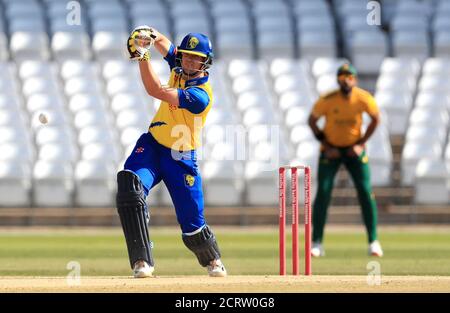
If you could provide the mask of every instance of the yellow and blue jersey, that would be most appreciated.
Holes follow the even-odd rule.
[[[179,104],[178,106],[162,101],[158,110],[149,127],[149,131],[158,143],[168,148],[179,151],[186,151],[193,150],[199,147],[201,130],[205,123],[207,115],[213,103],[213,94],[212,89],[208,81],[209,75],[203,77],[187,80],[182,79],[182,75],[181,68],[176,67],[176,58],[177,52],[175,46],[172,44],[165,59],[168,63],[170,67],[171,73],[168,85],[173,88],[177,88],[178,92]]]

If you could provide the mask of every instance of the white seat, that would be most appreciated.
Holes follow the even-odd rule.
[[[349,61],[345,59],[341,59],[322,57],[320,57],[315,60],[314,61],[312,67],[312,72],[313,76],[317,78],[321,76],[326,74],[330,74],[336,76],[338,68],[345,63]]]
[[[115,164],[119,161],[122,156],[120,154],[113,142],[104,141],[106,142],[93,142],[89,143],[82,147],[81,158],[88,161],[93,160],[113,162]]]
[[[81,129],[88,126],[108,126],[109,124],[109,116],[104,116],[106,115],[102,111],[89,109],[79,110],[75,115],[74,120],[74,125],[77,129]]]
[[[53,76],[54,74],[54,70],[52,64],[48,62],[45,62],[37,60],[28,60],[22,62],[19,67],[19,76],[22,80],[26,80],[27,78],[34,77],[43,77],[47,78]]]
[[[5,207],[29,207],[31,203],[30,191],[31,189],[31,170],[28,164],[15,160],[9,161],[0,161],[0,206]]]
[[[85,77],[74,77],[72,78],[71,78],[66,81],[64,90],[66,95],[70,97],[78,93],[98,93],[101,91],[99,83],[95,77],[91,78],[92,79],[88,80],[87,81]]]
[[[252,91],[257,91],[262,90],[263,87],[260,82],[258,73],[255,73],[247,75],[243,75],[234,79],[232,86],[233,93],[236,95],[243,94],[241,93]]]
[[[401,167],[401,171],[402,175],[401,180],[403,185],[410,185],[414,184],[416,167],[420,159],[426,158],[431,159],[440,159],[442,154],[442,148],[440,144],[434,144],[428,145],[428,143],[424,144],[417,144],[412,142],[408,142],[404,147],[402,154]]]
[[[203,170],[203,174],[202,178],[204,182],[204,187],[205,191],[204,196],[206,205],[214,205],[221,206],[238,205],[242,205],[242,198],[243,184],[238,178],[239,169],[235,169],[240,165],[229,162],[217,161],[210,161],[205,163]]]
[[[438,204],[447,205],[450,201],[450,195],[448,187],[448,183],[449,171],[444,161],[440,159],[439,160],[431,159],[421,159],[418,164],[415,173],[415,195],[414,200],[416,203],[427,204]]]
[[[74,180],[75,182],[75,205],[82,207],[110,207],[115,205],[116,182],[115,181],[115,169],[114,164],[100,160],[90,161],[83,160],[78,163],[75,168]]]
[[[421,61],[423,61],[430,56],[430,40],[427,32],[412,31],[408,30],[409,31],[402,31],[394,32],[392,36],[392,42],[393,52],[396,57],[409,58],[415,58]]]
[[[273,31],[268,32],[261,30],[259,34],[258,40],[258,44],[259,54],[260,58],[267,60],[272,60],[279,57],[294,57],[293,36],[292,32],[289,30],[283,32],[279,32]]]
[[[275,79],[273,87],[275,92],[279,95],[287,91],[296,90],[307,93],[312,87],[308,78],[306,74],[299,72],[300,73],[280,75],[277,77]]]
[[[47,34],[43,33],[29,32],[16,32],[11,35],[10,45],[11,55],[15,60],[20,61],[31,59],[36,60],[48,60],[49,56],[48,45],[48,39]]]
[[[315,138],[312,132],[309,127],[310,126],[300,124],[293,127],[290,133],[290,141],[294,144],[296,145],[302,142],[307,141],[311,141],[315,140]]]
[[[272,206],[277,204],[278,198],[278,193],[277,189],[272,187],[277,186],[278,177],[275,169],[270,170],[267,166],[265,162],[255,161],[250,161],[246,163],[244,172],[245,174],[246,190],[245,194],[246,196],[245,203],[252,206],[265,205]]]
[[[11,142],[7,142],[0,144],[0,148],[2,152],[0,155],[0,161],[5,161],[10,162],[15,161],[15,162],[19,161],[27,164],[31,163],[34,159],[34,151],[32,148],[31,144],[28,140],[24,142],[19,142],[15,141]]]
[[[245,74],[248,74],[253,72],[255,67],[257,66],[255,61],[251,60],[241,59],[234,59],[229,62],[228,67],[228,75],[233,78],[233,79]]]
[[[24,125],[25,121],[26,121],[24,115],[21,110],[20,110],[16,108],[9,108],[11,109],[1,110],[0,113],[0,126],[12,126],[16,124],[23,125]]]
[[[401,93],[403,92],[407,92],[411,93],[415,90],[416,86],[416,82],[414,78],[412,78],[404,77],[402,80],[398,80],[398,78],[394,76],[388,75],[380,75],[378,78],[376,85],[377,90],[383,91],[384,90],[391,91],[389,90],[395,91],[395,90]]]
[[[87,33],[77,32],[57,32],[52,36],[51,47],[53,52],[56,60],[61,61],[71,59],[88,59],[90,56],[90,46],[89,37]]]
[[[128,78],[120,77],[117,77],[110,79],[107,84],[106,89],[109,96],[113,96],[119,93],[136,93],[137,90],[141,90],[142,86],[136,84],[136,81],[131,80]],[[139,89],[136,88],[138,87]]]
[[[23,83],[22,88],[22,92],[25,97],[29,97],[33,94],[42,93],[53,94],[55,95],[58,89],[55,81],[52,77],[51,79],[47,78],[47,79],[39,77],[30,77],[32,78],[27,78]]]
[[[328,74],[322,76],[317,79],[316,86],[317,93],[320,95],[324,95],[335,90],[339,90],[339,84],[338,86],[336,74]]]
[[[72,113],[76,113],[82,110],[90,110],[104,112],[106,107],[105,98],[99,93],[93,92],[95,93],[76,93],[71,96],[69,102],[69,108]]]
[[[450,54],[450,30],[445,30],[447,31],[440,31],[436,33],[435,32],[434,41],[434,46],[435,56],[438,57],[448,57]]]
[[[430,76],[438,75],[442,74],[446,74],[450,72],[450,60],[447,58],[428,58],[425,62],[423,66],[423,75]]]
[[[96,72],[96,68],[95,64],[93,64],[87,61],[81,60],[68,60],[64,61],[63,60],[60,70],[61,75],[64,80],[68,80],[71,78],[82,76],[87,77],[85,76],[91,77],[97,74]]]
[[[137,127],[143,130],[147,129],[150,124],[151,118],[150,120],[150,116],[143,115],[142,113],[134,111],[135,110],[130,110],[124,109],[116,118],[116,124],[119,129],[123,129],[130,126]]]
[[[250,91],[248,92],[244,92],[238,96],[236,103],[236,105],[239,111],[243,112],[247,110],[249,108],[256,106],[261,106],[268,107],[269,103],[267,97],[261,92],[254,91]]]
[[[337,56],[336,39],[334,33],[319,31],[301,31],[298,37],[299,47],[299,51],[301,58],[313,61],[317,58],[333,58]]]
[[[438,111],[433,111],[423,107],[418,107],[412,110],[409,120],[411,125],[432,125],[435,127],[445,126],[448,125],[449,118],[448,113],[446,109],[442,109]]]
[[[413,123],[408,129],[406,135],[406,142],[423,143],[423,144],[428,143],[432,143],[436,142],[441,144],[445,142],[446,131],[446,127],[439,127],[439,128],[424,124],[414,125]]]
[[[77,147],[73,143],[69,142],[50,142],[43,145],[39,147],[38,159],[43,161],[56,162],[62,161],[71,162],[73,165],[79,158],[79,152]]]
[[[123,147],[127,147],[136,143],[137,141],[143,133],[143,130],[139,128],[135,127],[128,127],[123,129],[121,135],[120,140],[121,142]]]
[[[391,177],[393,161],[393,157],[392,150],[390,144],[388,140],[382,140],[383,144],[378,143],[373,139],[368,142],[367,149],[367,153],[370,161],[369,163],[371,174],[371,184],[375,186],[389,186],[391,182]]]
[[[28,131],[24,128],[15,126],[0,126],[0,145],[2,144],[9,143],[13,143],[19,141],[19,142],[24,141],[29,139],[29,135]]]
[[[313,97],[311,93],[312,92],[298,91],[289,91],[282,94],[279,99],[279,107],[285,115],[285,112],[290,108],[296,106],[301,106],[305,107],[312,108],[313,104]]]
[[[448,77],[440,78],[442,77],[432,76],[423,76],[420,81],[419,84],[419,91],[422,92],[444,93],[448,93],[450,90],[450,80]]]
[[[46,161],[41,160],[35,163],[33,174],[33,202],[35,206],[42,207],[68,207],[73,205],[72,201],[73,183],[72,179],[73,175],[73,171],[71,165],[60,160]]]
[[[92,29],[93,33],[105,31],[103,32],[127,32],[128,30],[128,24],[126,18],[122,17],[110,18],[112,17],[98,17],[91,21]]]
[[[249,59],[253,58],[254,46],[250,32],[244,32],[240,34],[240,38],[237,43],[235,39],[236,32],[234,31],[226,32],[222,32],[217,35],[216,48],[218,51],[221,59],[225,60],[240,59]]]
[[[106,80],[110,80],[111,78],[123,76],[135,76],[135,74],[138,74],[137,71],[132,70],[131,72],[130,70],[130,65],[131,65],[128,61],[122,60],[111,60],[104,63],[102,72],[103,76]],[[134,67],[131,67],[132,68],[134,69]],[[159,74],[158,70],[157,73]]]
[[[357,31],[352,38],[350,47],[353,63],[360,74],[378,74],[381,65],[388,51],[388,45],[386,35],[381,32],[363,32]],[[370,62],[366,61],[370,58]]]
[[[295,106],[296,107],[289,108],[286,113],[285,118],[285,125],[290,129],[291,129],[297,125],[299,125],[306,124],[310,113],[310,111],[308,108]]]
[[[260,107],[255,106],[248,109],[244,112],[242,120],[244,125],[248,127],[250,126],[269,123],[272,119],[271,120],[272,115],[271,115],[270,111],[264,109]]]
[[[45,111],[54,109],[62,111],[64,106],[63,100],[59,97],[51,94],[41,93],[36,93],[31,95],[28,99],[26,103],[26,107],[29,113],[36,113],[34,112],[45,110]]]
[[[111,32],[97,32],[94,36],[92,42],[92,47],[97,60],[104,61],[114,59],[124,59],[126,54],[125,53],[123,42],[126,42],[128,36],[126,33],[118,32],[119,33]]]
[[[41,146],[52,143],[69,143],[74,144],[74,138],[73,134],[68,127],[48,126],[38,129],[36,132],[35,139],[37,146]]]
[[[111,102],[111,108],[115,114],[119,114],[122,110],[128,109],[132,110],[136,110],[140,112],[144,112],[148,110],[148,106],[146,106],[143,102],[141,97],[140,97],[134,93],[116,93],[113,98]]]
[[[450,95],[442,93],[428,92],[422,92],[417,95],[415,103],[417,108],[418,107],[426,107],[427,109],[438,110],[450,109]]]
[[[87,145],[92,143],[96,143],[100,142],[113,145],[114,143],[113,137],[108,129],[103,127],[99,127],[92,125],[93,126],[88,126],[81,129],[78,133],[78,143],[83,147]]]
[[[405,75],[410,76],[417,77],[420,71],[420,63],[418,60],[409,58],[385,58],[381,66],[381,74],[388,74],[392,76],[405,77]]]

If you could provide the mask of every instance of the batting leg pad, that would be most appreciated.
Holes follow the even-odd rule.
[[[187,235],[183,234],[182,238],[184,243],[197,257],[200,264],[204,267],[208,265],[212,261],[220,258],[221,256],[218,245],[216,241],[215,236],[207,224],[199,233],[192,235]]]
[[[148,230],[147,219],[147,206],[146,206],[144,189],[139,177],[131,171],[125,170],[121,170],[117,175],[118,190],[116,198],[116,203],[125,238],[126,240],[131,267],[133,268],[135,262],[139,260],[145,260],[150,266],[154,266]]]

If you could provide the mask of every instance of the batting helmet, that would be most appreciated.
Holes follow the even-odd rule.
[[[214,56],[211,42],[207,36],[203,34],[199,33],[188,33],[183,39],[180,45],[177,49],[177,52],[198,55],[206,58],[205,64],[205,68],[210,68],[208,67],[212,64],[212,60]]]

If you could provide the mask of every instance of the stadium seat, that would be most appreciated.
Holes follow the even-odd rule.
[[[267,163],[258,161],[251,161],[246,163],[244,172],[245,174],[246,191],[245,192],[245,203],[252,206],[260,206],[264,205],[271,206],[276,205],[278,200],[278,193],[276,188],[272,188],[277,185],[277,168],[270,168]]]
[[[16,32],[11,35],[10,44],[11,57],[20,62],[24,60],[49,60],[48,42],[49,40],[47,34],[42,32]]]
[[[434,42],[434,56],[437,57],[448,57],[450,54],[450,30],[445,30],[447,31],[440,31],[435,33]]]
[[[414,199],[415,203],[424,204],[438,204],[447,205],[450,201],[450,193],[448,187],[449,172],[444,161],[440,159],[437,160],[433,159],[421,159],[417,166],[415,173],[415,195]]]
[[[80,60],[75,60],[71,59],[73,60],[62,61],[60,68],[60,75],[64,80],[68,80],[72,78],[81,76],[86,77],[86,76],[91,77],[97,74],[97,68],[96,64],[88,61]]]
[[[17,160],[13,160],[9,161],[0,161],[0,206],[5,207],[29,207],[31,204],[31,197],[30,193],[31,187],[31,171],[30,166],[26,163],[21,162]]]
[[[93,77],[88,80],[84,77],[73,77],[69,79],[68,79],[65,83],[64,91],[67,96],[70,97],[76,94],[85,93],[99,93],[101,90],[100,86],[100,82],[94,77]]]
[[[420,160],[424,158],[433,159],[440,159],[442,154],[442,148],[440,144],[432,144],[432,145],[416,143],[412,142],[405,144],[402,154],[401,165],[401,181],[403,185],[413,185],[415,178],[415,173],[417,164]]]
[[[409,31],[397,31],[392,34],[392,44],[393,52],[395,57],[406,58],[416,58],[422,62],[430,56],[430,39],[427,32],[413,31],[407,30]]]
[[[102,62],[113,59],[124,59],[126,55],[125,52],[125,47],[123,43],[128,39],[128,34],[124,32],[108,32],[102,31],[94,34],[92,41],[92,46],[96,59]]]
[[[108,207],[115,206],[116,182],[116,177],[115,166],[111,163],[100,160],[90,161],[84,160],[76,164],[74,176],[75,190],[75,205],[82,207]]]
[[[205,162],[202,172],[203,172],[202,178],[205,191],[204,194],[206,205],[225,206],[242,205],[242,196],[243,186],[238,176],[242,169],[235,169],[235,167],[239,167],[240,163],[217,161],[212,161],[208,162]]]
[[[350,52],[352,61],[360,74],[378,74],[381,65],[388,52],[388,45],[386,36],[380,32],[365,32],[357,31],[352,38],[350,46]],[[370,59],[370,63],[366,61]]]
[[[74,114],[82,110],[86,110],[103,111],[106,109],[106,102],[105,98],[98,92],[88,92],[86,93],[76,93],[71,96],[68,105],[69,110]]]
[[[88,126],[108,126],[110,123],[110,118],[109,114],[106,114],[100,110],[96,109],[84,109],[77,112],[74,117],[74,125],[77,129],[81,129]]]
[[[43,160],[36,161],[33,171],[33,204],[39,207],[69,207],[73,205],[72,193],[73,191],[73,171],[71,165],[68,163],[64,163],[63,159],[51,161]]]
[[[70,145],[74,145],[74,135],[71,129],[67,126],[46,126],[48,127],[41,128],[36,131],[35,140],[36,145],[39,147],[50,143],[59,144],[69,143]]]
[[[52,50],[56,60],[61,61],[72,59],[89,59],[90,55],[90,51],[89,38],[86,33],[78,32],[57,32],[53,34],[51,45]]]

